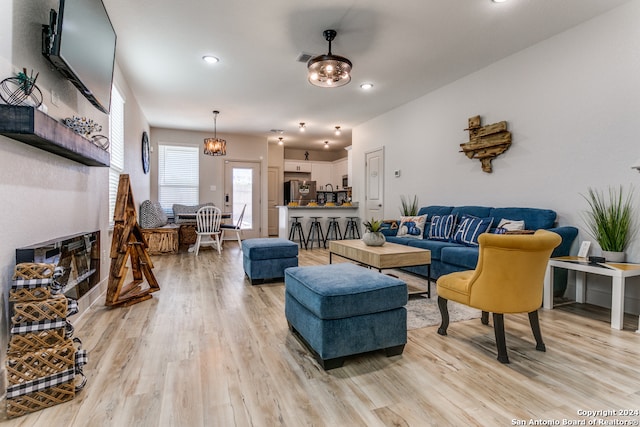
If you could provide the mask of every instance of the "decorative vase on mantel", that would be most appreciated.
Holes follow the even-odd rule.
[[[607,251],[602,251],[602,256],[605,258],[606,262],[617,263],[621,263],[625,262],[625,252]]]
[[[386,240],[385,235],[381,232],[373,232],[367,231],[363,234],[362,241],[368,246],[381,246],[385,244]]]

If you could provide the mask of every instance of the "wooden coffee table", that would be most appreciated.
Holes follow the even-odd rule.
[[[383,246],[367,246],[360,240],[333,240],[329,242],[329,263],[332,263],[333,254],[365,265],[369,267],[377,268],[380,272],[384,269],[389,269],[427,265],[428,273],[427,277],[417,274],[411,273],[427,279],[427,288],[426,293],[429,299],[431,295],[430,288],[430,273],[431,255],[430,250],[418,248],[386,242]],[[419,291],[417,292],[410,292],[410,294],[425,293],[425,291]]]

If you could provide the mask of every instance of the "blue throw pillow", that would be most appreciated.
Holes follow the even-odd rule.
[[[463,215],[459,224],[453,236],[452,242],[462,244],[468,246],[478,246],[478,239],[479,235],[489,230],[493,222],[493,217],[483,218],[478,218],[471,216]]]
[[[450,215],[434,216],[432,217],[431,224],[429,231],[429,239],[436,240],[442,240],[447,241],[451,238],[456,220],[456,216],[451,214]]]

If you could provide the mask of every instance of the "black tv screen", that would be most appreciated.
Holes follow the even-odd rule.
[[[110,110],[111,88],[113,76],[116,44],[116,35],[102,0],[60,0],[60,5],[57,13],[52,10],[50,26],[45,26],[43,33],[43,53],[56,68],[78,88],[81,92],[96,108],[108,114]]]

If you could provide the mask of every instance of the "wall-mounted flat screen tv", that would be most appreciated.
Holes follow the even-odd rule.
[[[43,25],[43,41],[42,46],[43,54],[55,67],[59,72],[72,82],[89,101],[99,110],[108,114],[110,110],[111,88],[113,76],[116,44],[116,35],[102,0],[60,0],[58,11],[51,10],[49,25]]]

